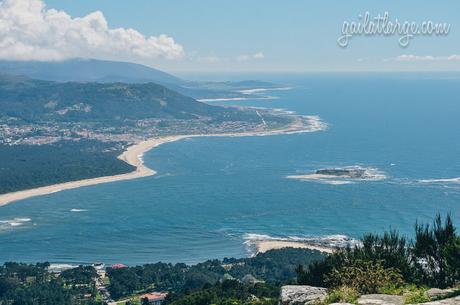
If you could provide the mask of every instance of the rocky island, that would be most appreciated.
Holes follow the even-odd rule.
[[[356,167],[357,168],[337,168],[321,169],[314,172],[318,175],[330,176],[348,178],[361,178],[365,177],[366,171],[365,169]]]
[[[289,179],[295,179],[305,181],[316,181],[328,184],[332,184],[336,185],[343,184],[349,184],[355,181],[377,181],[385,179],[386,177],[384,173],[374,168],[369,167],[351,166],[343,167],[318,169],[313,173],[309,174],[295,175],[290,175],[286,177]]]

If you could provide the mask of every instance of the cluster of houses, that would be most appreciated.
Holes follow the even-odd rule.
[[[104,283],[104,279],[107,277],[106,271],[106,267],[104,263],[101,262],[92,264],[98,276],[95,280],[96,288],[100,293],[103,297],[104,302],[110,305],[116,305],[117,303],[112,298],[107,288]],[[155,305],[161,305],[166,298],[168,294],[163,292],[153,292],[144,294],[139,297],[141,301],[147,300],[148,304]],[[66,264],[52,264],[48,269],[48,271],[58,275],[63,271],[74,268],[79,267],[74,265]],[[116,264],[112,264],[110,267],[114,269],[119,269],[129,267],[123,264],[118,263]]]

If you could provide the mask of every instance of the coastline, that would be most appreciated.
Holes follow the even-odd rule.
[[[298,122],[294,122],[286,128],[267,131],[256,131],[237,133],[205,134],[177,135],[165,136],[149,139],[130,146],[117,158],[137,168],[133,171],[128,173],[116,175],[99,177],[80,180],[67,182],[19,191],[3,194],[0,195],[0,207],[18,201],[30,198],[49,194],[71,189],[111,182],[135,179],[155,175],[156,171],[144,165],[142,158],[143,154],[165,143],[169,143],[187,138],[202,137],[231,137],[264,136],[313,132],[324,130],[327,125],[321,121],[319,117],[315,116],[305,116],[309,121],[309,125],[304,125]]]
[[[207,98],[197,99],[197,101],[202,102],[216,102],[233,101],[256,100],[270,100],[279,99],[279,97],[273,96],[268,96],[258,95],[261,93],[269,91],[285,91],[290,90],[293,88],[291,87],[277,87],[273,88],[259,88],[239,90],[238,92],[247,96],[236,97],[230,98],[232,97],[224,98],[226,97],[218,98]],[[256,94],[255,96],[251,94]]]
[[[323,246],[315,245],[303,242],[290,241],[276,240],[265,240],[263,241],[257,241],[254,246],[255,250],[253,255],[256,256],[257,254],[264,253],[270,250],[274,250],[286,248],[294,248],[314,250],[321,251],[319,252],[330,254],[334,252],[333,248]]]
[[[251,256],[255,256],[262,253],[272,250],[287,248],[293,248],[313,250],[328,254],[333,253],[339,249],[356,246],[361,243],[355,239],[348,236],[339,234],[318,236],[286,236],[282,237],[263,234],[251,233],[246,233],[243,237],[247,249]]]

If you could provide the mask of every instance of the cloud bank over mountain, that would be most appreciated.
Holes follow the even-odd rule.
[[[82,17],[73,18],[64,11],[46,8],[43,0],[2,0],[0,4],[0,59],[9,60],[23,60],[56,61],[80,57],[119,60],[130,60],[147,61],[155,59],[181,59],[184,55],[183,46],[175,42],[173,38],[166,35],[152,36],[146,36],[131,28],[110,28],[106,19],[101,11],[96,11]]]

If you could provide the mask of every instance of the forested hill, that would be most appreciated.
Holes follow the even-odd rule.
[[[210,106],[154,83],[135,84],[115,83],[84,83],[70,82],[62,83],[30,79],[23,77],[1,75],[0,80],[0,117],[11,117],[26,120],[54,120],[58,121],[102,119],[134,119],[139,120],[147,118],[176,119],[189,119],[207,117],[225,119],[237,115],[237,111],[220,107]]]

